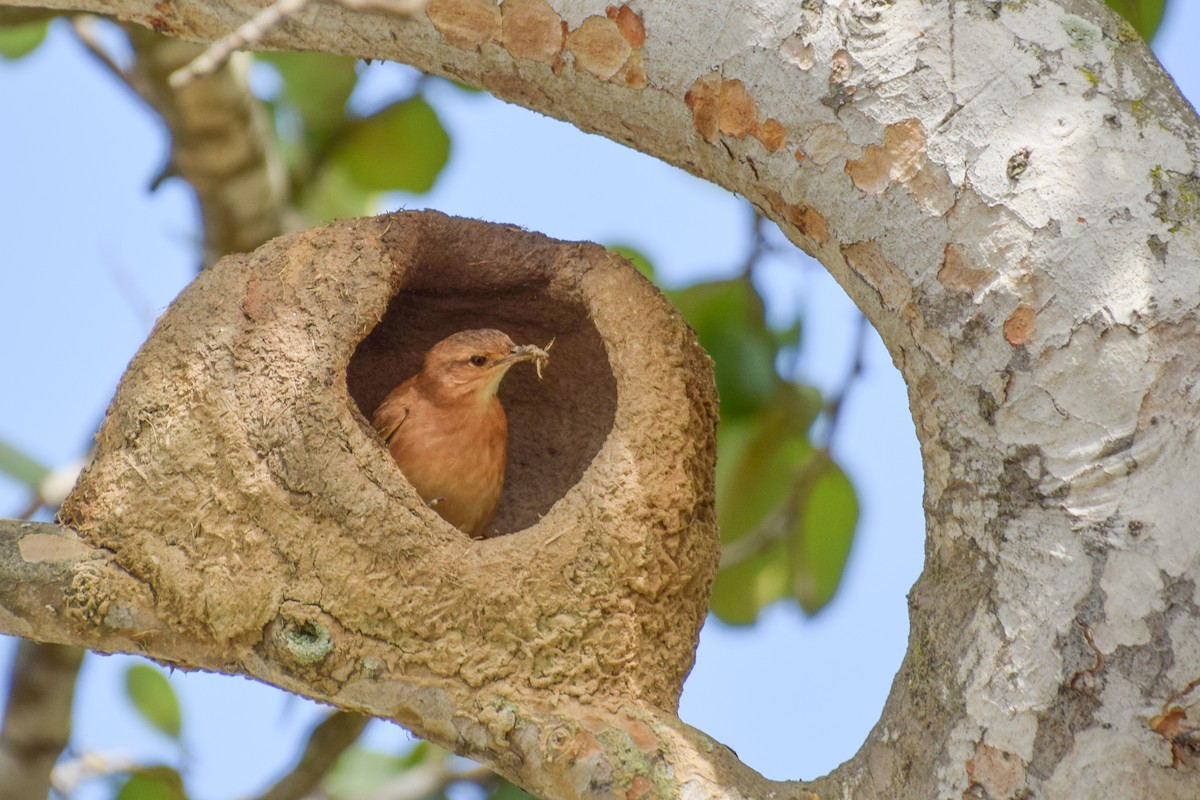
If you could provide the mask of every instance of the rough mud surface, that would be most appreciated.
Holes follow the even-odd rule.
[[[177,300],[129,368],[99,435],[97,457],[64,507],[63,518],[93,543],[110,548],[133,576],[147,583],[172,623],[239,649],[284,651],[300,675],[333,691],[369,693],[373,679],[394,673],[495,696],[530,691],[611,704],[637,699],[673,710],[693,653],[719,551],[711,501],[716,402],[708,359],[671,306],[623,260],[595,245],[556,242],[518,229],[422,212],[344,222],[273,241],[252,254],[229,257],[200,276]],[[455,329],[500,327],[521,343],[554,343],[554,358],[540,384],[530,370],[515,370],[502,387],[510,425],[510,470],[496,521],[504,536],[474,543],[422,505],[365,419],[389,388],[414,371],[428,346]]]

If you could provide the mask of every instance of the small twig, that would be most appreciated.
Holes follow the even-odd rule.
[[[125,69],[112,57],[95,36],[95,29],[98,23],[97,18],[90,15],[81,15],[70,18],[71,32],[84,49],[136,96],[145,100],[144,94],[141,89],[133,80]]]
[[[234,52],[259,41],[286,20],[299,14],[311,4],[314,0],[277,0],[228,35],[214,42],[202,53],[185,66],[172,73],[169,79],[169,86],[178,90],[194,80],[211,74],[221,67]],[[425,7],[427,0],[335,0],[340,5],[352,11],[377,11],[398,16],[413,16]]]
[[[20,513],[13,515],[13,518],[24,521],[30,519],[37,511],[41,509],[44,504],[40,495],[36,495],[30,499],[29,505],[23,508]]]
[[[742,263],[739,273],[743,279],[750,279],[756,266],[761,259],[769,250],[766,241],[764,229],[765,219],[758,211],[751,206],[752,218],[751,224],[752,242],[750,249]]]
[[[791,529],[802,503],[819,477],[831,463],[828,451],[823,448],[816,450],[793,477],[788,496],[770,514],[744,535],[722,547],[719,569],[726,569],[758,554],[777,541],[785,538]]]
[[[93,779],[113,775],[132,772],[138,768],[138,763],[129,757],[121,754],[86,753],[77,757],[62,761],[55,766],[51,773],[51,786],[56,793],[67,798],[79,785]]]
[[[335,765],[339,757],[357,740],[369,721],[369,717],[346,711],[338,711],[329,715],[314,728],[310,735],[304,751],[295,767],[260,796],[259,800],[298,800],[307,796]]]
[[[310,4],[313,0],[277,0],[230,34],[212,43],[207,49],[185,66],[172,73],[169,78],[171,88],[178,90],[198,78],[210,75],[222,66],[235,51],[258,41],[287,18],[297,15]]]
[[[455,783],[468,782],[483,786],[495,780],[495,775],[488,767],[476,766],[461,770],[454,770],[449,765],[449,754],[436,755],[432,754],[425,761],[397,776],[378,789],[365,795],[361,800],[419,800],[426,797],[442,795],[448,787]]]
[[[858,317],[858,325],[854,349],[854,356],[850,368],[837,393],[827,405],[826,416],[827,421],[824,433],[822,446],[827,450],[832,448],[833,440],[844,404],[853,385],[863,373],[865,368],[865,352],[868,339],[869,325],[866,317],[860,313]]]

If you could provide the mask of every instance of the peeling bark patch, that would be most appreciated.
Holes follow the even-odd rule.
[[[1200,677],[1168,699],[1161,712],[1150,719],[1149,724],[1152,731],[1167,740],[1170,744],[1172,756],[1172,767],[1183,768],[1200,769]]]
[[[756,130],[756,136],[769,152],[775,152],[782,148],[786,140],[786,129],[776,120],[772,119],[768,119]]]
[[[502,44],[514,57],[537,61],[553,65],[559,58],[565,43],[564,22],[545,0],[506,0],[500,8],[502,19]]]
[[[576,68],[604,81],[610,80],[620,72],[633,52],[633,48],[620,30],[615,21],[606,17],[593,16],[585,19],[578,28],[570,33],[567,38],[567,47],[574,56]]]
[[[1035,313],[1032,307],[1022,304],[1017,307],[1004,323],[1003,328],[1006,340],[1014,347],[1024,344],[1033,332],[1035,327]]]
[[[757,106],[746,90],[744,83],[739,80],[722,80],[719,88],[718,111],[719,129],[723,133],[742,139],[753,132],[757,127]]]
[[[925,132],[920,122],[914,118],[886,126],[883,145],[869,145],[860,159],[848,161],[845,170],[857,187],[868,194],[881,194],[892,181],[907,183],[918,174],[925,164]]]
[[[684,95],[685,103],[692,112],[695,127],[706,142],[715,143],[718,136],[718,104],[720,85],[720,77],[714,74],[709,74],[697,79]]]
[[[426,9],[426,15],[435,28],[451,45],[463,49],[477,49],[487,41],[499,42],[502,32],[502,23],[500,7],[490,0],[429,0]]]
[[[782,41],[779,50],[780,57],[804,71],[811,69],[815,62],[812,45],[804,43],[802,37],[798,34],[794,34]]]
[[[850,143],[842,126],[831,123],[826,123],[818,126],[812,130],[804,143],[807,155],[816,163],[823,166],[836,158],[848,159],[861,153],[860,149]]]
[[[22,537],[17,544],[22,559],[28,563],[34,563],[68,561],[77,561],[91,552],[92,548],[82,540],[49,534],[30,534]]]
[[[627,4],[619,7],[609,6],[606,10],[606,16],[614,21],[624,37],[633,49],[640,49],[644,44],[646,37],[646,33],[643,21]]]
[[[966,253],[966,246],[958,243],[949,243],[945,246],[943,263],[937,275],[938,280],[950,291],[960,294],[974,294],[989,282],[994,276],[992,271],[973,266]]]
[[[911,285],[901,270],[886,259],[883,255],[880,245],[873,241],[859,242],[844,246],[842,252],[847,264],[877,291],[885,308],[895,310],[906,301],[911,292]]]
[[[973,759],[968,760],[966,767],[972,790],[976,787],[983,790],[990,800],[1010,800],[1021,797],[1026,783],[1026,765],[1022,759],[1015,754],[995,748],[983,743],[978,743]]]
[[[626,800],[637,800],[645,795],[651,789],[652,785],[649,779],[641,775],[634,775],[631,781],[630,789],[625,794]]]
[[[849,78],[851,74],[853,66],[852,60],[848,52],[843,49],[836,52],[831,60],[831,69],[829,81],[832,84],[844,84]]]
[[[756,104],[741,80],[728,80],[712,72],[697,79],[685,95],[685,102],[692,113],[696,127],[706,141],[714,144],[722,133],[743,141],[748,136],[758,139],[769,152],[775,153],[786,145],[787,131],[777,119],[760,120]]]
[[[646,30],[640,16],[627,6],[609,6],[605,16],[589,16],[573,31],[546,0],[506,0],[498,5],[491,0],[430,0],[426,8],[426,16],[451,45],[464,49],[478,50],[484,43],[497,42],[516,58],[548,64],[556,75],[565,67],[564,52],[570,50],[575,68],[600,80],[621,83],[632,88],[645,88],[647,82],[640,50],[646,39]]]
[[[764,190],[764,195],[774,211],[793,225],[803,234],[819,245],[823,245],[828,239],[828,230],[825,218],[815,210],[808,206],[788,203],[781,194],[773,190]]]

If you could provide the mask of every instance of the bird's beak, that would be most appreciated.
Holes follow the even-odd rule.
[[[534,344],[514,344],[503,362],[511,364],[520,361],[533,361],[534,365],[538,371],[538,380],[541,380],[541,371],[550,361],[550,356],[548,352],[555,342],[551,339],[545,350]]]
[[[487,377],[480,394],[481,398],[491,398],[495,395],[504,376],[514,364],[524,361],[534,361],[538,378],[542,379],[542,370],[549,360],[548,347],[544,349],[533,345],[514,345],[506,356],[494,362],[487,371]]]
[[[548,352],[550,345],[545,349],[532,345],[514,345],[507,356],[498,363],[509,366],[522,361],[534,361],[538,378],[542,379],[542,370],[549,360]]]

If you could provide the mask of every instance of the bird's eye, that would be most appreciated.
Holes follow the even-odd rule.
[[[474,354],[468,360],[473,367],[482,367],[488,362],[484,355]]]

